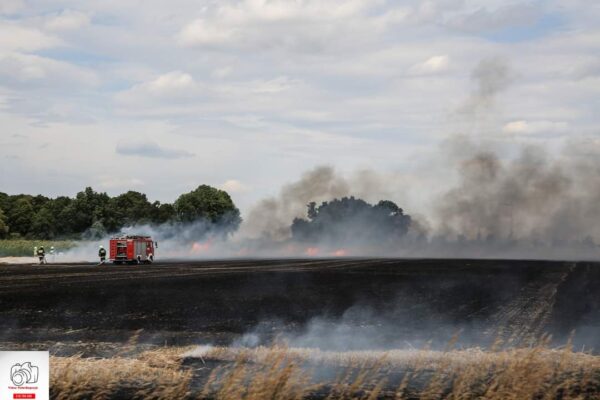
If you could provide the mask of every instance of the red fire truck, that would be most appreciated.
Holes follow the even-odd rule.
[[[155,250],[158,246],[158,244],[154,242],[150,236],[127,235],[123,237],[115,237],[110,239],[110,255],[109,260],[116,264],[128,263],[132,264],[139,263],[153,263],[155,255]]]

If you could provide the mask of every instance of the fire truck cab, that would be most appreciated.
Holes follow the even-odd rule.
[[[153,242],[152,238],[148,236],[129,235],[122,237],[115,237],[110,239],[110,255],[109,260],[116,264],[126,263],[131,264],[151,263],[154,261],[155,253],[155,247],[157,247],[157,243]]]

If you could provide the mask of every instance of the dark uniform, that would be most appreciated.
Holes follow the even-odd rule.
[[[43,246],[40,246],[37,251],[37,255],[39,260],[39,264],[46,264],[45,253]]]
[[[99,250],[98,255],[100,258],[100,264],[104,264],[106,260],[106,251],[102,246]]]

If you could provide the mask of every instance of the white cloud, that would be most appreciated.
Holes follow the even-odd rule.
[[[201,19],[197,19],[183,28],[179,35],[179,40],[181,44],[185,46],[208,45],[217,45],[226,43],[234,38],[235,30],[231,28],[222,27],[215,25],[208,21]]]
[[[78,11],[72,10],[64,10],[59,13],[53,16],[49,17],[45,25],[47,29],[55,31],[63,31],[76,30],[81,28],[90,24],[90,19],[88,15],[84,13]]]
[[[25,6],[24,2],[21,0],[2,0],[2,2],[0,2],[0,14],[10,14],[15,13],[23,9]]]
[[[234,179],[230,179],[218,186],[220,189],[225,191],[229,193],[242,193],[246,192],[250,189],[249,188],[238,180]]]
[[[179,71],[172,71],[145,82],[137,84],[126,90],[116,94],[116,100],[118,104],[133,107],[143,107],[162,102],[169,103],[175,101],[189,101],[196,97],[201,95],[201,87],[193,78],[190,74]]]
[[[21,26],[13,22],[7,22],[0,19],[0,52],[5,51],[35,51],[55,47],[64,43],[61,40],[53,36],[47,34],[37,29]]]
[[[34,83],[45,86],[61,86],[67,84],[94,86],[99,83],[98,78],[95,72],[88,69],[73,65],[68,63],[34,55],[18,53],[0,53],[0,84],[3,80],[6,86],[14,86],[20,82],[27,82]]]
[[[149,93],[159,95],[169,94],[189,90],[196,84],[190,74],[179,71],[174,71],[160,76],[156,79],[146,84],[140,85],[145,88]]]
[[[533,121],[517,120],[505,124],[501,130],[505,133],[519,135],[542,134],[546,134],[563,133],[568,131],[569,126],[566,122],[560,121],[549,121],[545,120]]]
[[[303,2],[251,0],[238,2],[219,2],[215,5],[204,9],[201,17],[196,18],[182,27],[177,36],[178,43],[183,46],[192,47],[226,48],[266,50],[271,49],[282,49],[305,52],[321,52],[327,49],[343,46],[356,46],[385,30],[389,25],[397,23],[406,17],[406,12],[395,10],[381,12],[378,8],[382,2],[362,0],[334,0],[327,2],[308,0]]]
[[[411,67],[409,71],[414,74],[433,74],[443,72],[447,70],[449,65],[449,57],[446,55],[440,55],[438,56],[434,56],[421,63],[416,64]]]
[[[197,85],[191,75],[180,71],[172,71],[149,81],[135,85],[130,89],[122,93],[124,95],[134,95],[160,97],[175,97],[184,94],[189,93],[195,89]]]

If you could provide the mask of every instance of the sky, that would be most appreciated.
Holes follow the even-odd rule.
[[[441,0],[437,1],[331,0],[160,1],[122,0],[52,1],[0,0],[0,192],[72,196],[87,186],[115,195],[132,189],[146,193],[150,200],[170,201],[204,183],[227,190],[244,213],[259,199],[276,194],[282,186],[318,165],[330,165],[343,175],[368,169],[401,178],[389,182],[413,184],[416,194],[399,198],[418,208],[427,189],[443,186],[448,172],[436,161],[449,136],[459,134],[481,137],[507,147],[536,143],[552,150],[576,139],[600,147],[600,2],[578,0],[508,1]],[[487,86],[478,79],[484,66],[501,70],[502,81]]]

